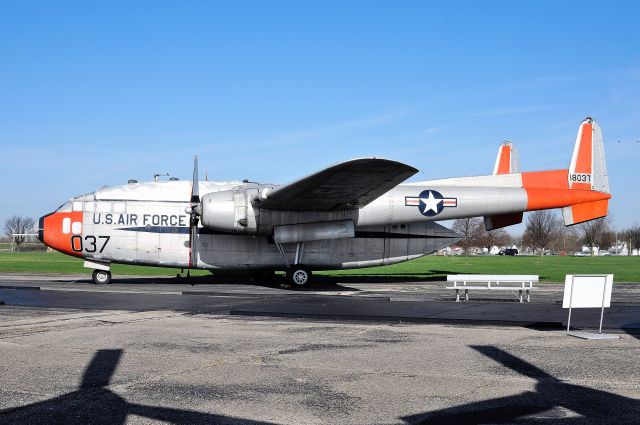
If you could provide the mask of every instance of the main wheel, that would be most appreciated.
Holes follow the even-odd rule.
[[[111,273],[110,271],[100,270],[94,270],[92,275],[92,279],[94,284],[109,284],[111,281]]]
[[[304,267],[299,265],[296,265],[289,269],[287,273],[287,279],[291,286],[295,288],[305,288],[310,286],[312,276],[311,271]]]

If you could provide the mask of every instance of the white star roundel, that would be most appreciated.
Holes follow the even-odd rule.
[[[457,198],[446,198],[439,192],[435,190],[424,190],[416,197],[411,197],[409,196],[405,197],[405,206],[417,206],[421,214],[428,217],[436,216],[443,211],[445,207],[457,207]]]
[[[439,192],[432,190],[425,190],[419,194],[419,209],[422,214],[426,216],[433,216],[437,215],[442,212],[444,208],[443,197]]]

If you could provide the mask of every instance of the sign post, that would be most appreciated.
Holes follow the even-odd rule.
[[[616,339],[620,336],[609,334],[602,334],[602,327],[605,307],[610,307],[613,278],[612,274],[607,275],[566,275],[563,302],[563,308],[569,308],[567,327],[567,335],[573,336],[585,339]],[[571,317],[573,308],[601,308],[599,327],[598,334],[581,331],[575,331],[573,333],[570,329]]]

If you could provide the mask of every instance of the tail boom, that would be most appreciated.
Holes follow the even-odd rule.
[[[585,203],[601,201],[606,201],[612,197],[609,193],[587,190],[574,189],[570,188],[568,181],[569,170],[555,170],[549,171],[522,173],[522,184],[527,194],[527,211],[531,211],[544,209],[563,208]]]

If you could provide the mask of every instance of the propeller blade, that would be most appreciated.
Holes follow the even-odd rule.
[[[191,201],[190,224],[190,235],[189,242],[190,246],[189,253],[189,267],[193,268],[197,267],[197,229],[199,222],[199,211],[200,203],[198,169],[198,158],[196,154],[194,157],[194,164],[192,186]]]
[[[192,187],[191,202],[193,203],[195,202],[200,203],[199,190],[198,167],[198,159],[197,154],[194,158],[194,165],[193,174]]]

